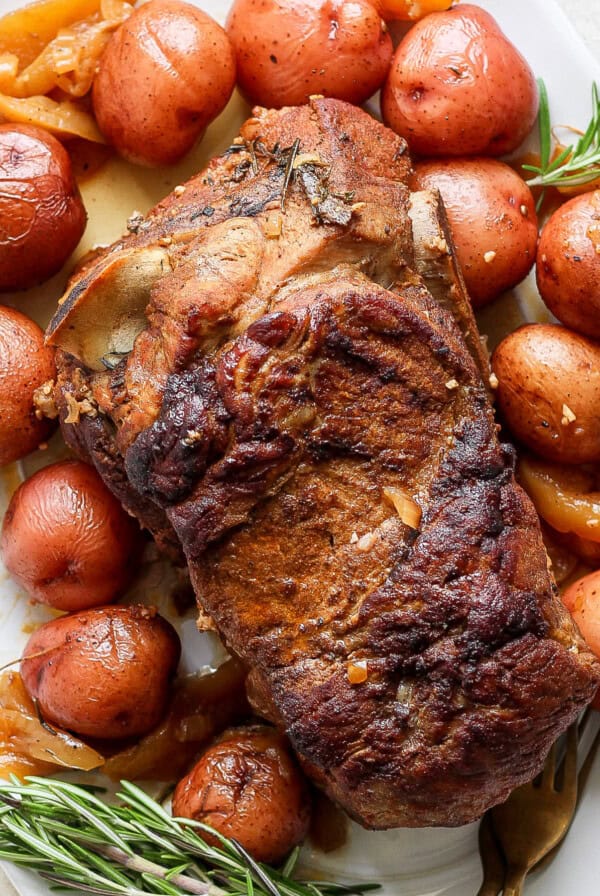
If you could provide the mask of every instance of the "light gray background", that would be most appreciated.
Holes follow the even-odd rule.
[[[579,32],[599,60],[600,58],[600,3],[596,0],[556,0],[559,4],[568,14]]]
[[[574,25],[596,57],[600,60],[600,0],[557,0],[560,6],[566,11]],[[0,868],[0,896],[19,896],[11,885],[6,879],[4,874]]]

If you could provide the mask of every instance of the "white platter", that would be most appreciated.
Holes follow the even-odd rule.
[[[381,896],[475,896],[481,877],[476,841],[477,825],[455,830],[404,830],[372,834],[352,825],[347,845],[329,856],[305,849],[305,865],[320,874],[381,881],[385,885]],[[479,0],[479,5],[490,11],[529,61],[536,73],[544,78],[550,93],[553,122],[582,126],[589,120],[591,81],[600,79],[600,68],[554,0]],[[201,146],[176,169],[146,172],[114,160],[83,186],[84,199],[91,219],[78,254],[98,243],[108,243],[118,237],[133,209],[146,210],[177,184],[183,182],[210,158],[228,146],[249,109],[235,96],[227,110],[208,132]],[[600,881],[600,858],[597,847],[600,806],[600,763],[596,763],[583,801],[567,841],[553,863],[528,881],[527,896],[565,896],[598,892]],[[0,665],[20,652],[33,625],[49,616],[45,610],[31,607],[0,566]],[[480,318],[484,333],[494,320],[494,342],[523,318],[540,319],[546,314],[529,281]],[[64,273],[26,298],[15,297],[14,303],[45,324],[64,283]],[[189,665],[209,662],[216,645],[195,633],[193,624],[184,625],[184,655]],[[46,896],[49,892],[39,880],[20,869],[5,868],[20,896]],[[16,466],[0,479],[0,515],[22,474]],[[223,22],[229,4],[228,0],[196,0],[200,6]],[[0,0],[0,14],[17,5],[16,0]],[[27,463],[29,471],[45,459],[40,454]],[[0,868],[0,896],[8,893]],[[589,0],[590,11],[599,0]]]

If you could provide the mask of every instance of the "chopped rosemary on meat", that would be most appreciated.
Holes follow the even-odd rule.
[[[107,805],[97,795],[98,789],[82,787],[53,779],[30,777],[23,785],[15,779],[11,782],[0,782],[0,859],[31,869],[59,888],[104,896],[143,896],[147,894],[218,896],[347,896],[364,893],[377,888],[375,884],[348,885],[294,879],[292,875],[298,856],[298,849],[293,852],[283,868],[277,870],[255,862],[237,842],[224,837],[201,823],[185,819],[173,819],[161,806],[133,784],[122,782],[118,805]],[[206,832],[219,842],[219,846],[211,846],[201,837]]]
[[[298,153],[300,145],[300,139],[297,138],[294,142],[289,152],[286,163],[284,179],[281,197],[281,208],[283,212],[285,209],[285,202],[287,194],[294,172],[294,162]]]
[[[553,154],[553,128],[551,122],[547,89],[543,80],[539,78],[540,101],[538,121],[539,125],[540,151],[540,165],[523,164],[522,168],[534,174],[527,182],[530,187],[540,186],[545,187],[574,187],[591,183],[600,177],[600,98],[598,86],[594,81],[592,88],[592,117],[585,131],[577,142],[566,147],[557,146],[557,152]]]

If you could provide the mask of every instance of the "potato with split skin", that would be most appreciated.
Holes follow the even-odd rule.
[[[44,345],[44,334],[40,327],[24,314],[11,308],[0,306],[0,467],[23,457],[37,448],[50,434],[55,424],[37,413],[34,401],[34,393],[46,383],[57,377],[53,350]]]
[[[600,189],[571,199],[555,211],[543,228],[538,248],[536,273],[538,288],[544,301],[555,316],[567,326],[589,337],[600,339]]]
[[[227,104],[235,84],[235,63],[232,49],[224,29],[206,13],[191,4],[175,0],[151,0],[136,10],[112,36],[101,58],[93,89],[93,108],[100,129],[121,155],[130,161],[147,166],[171,165],[183,157]]]
[[[108,740],[116,740],[146,734],[160,721],[167,707],[171,683],[181,654],[179,640],[173,627],[151,608],[141,606],[121,607],[113,606],[89,610],[47,622],[30,637],[24,650],[20,669],[24,684],[30,696],[37,701],[44,718],[51,723],[82,736]]]
[[[493,353],[491,364],[498,380],[497,405],[512,433],[529,448],[548,460],[572,464],[600,462],[600,345],[561,326],[546,324],[531,324],[519,328],[504,339]]]
[[[93,467],[76,459],[50,465],[40,470],[24,482],[13,495],[4,518],[0,540],[0,554],[10,574],[32,599],[60,610],[75,611],[112,602],[121,596],[131,581],[137,569],[142,543],[139,527],[109,491]]]
[[[392,55],[392,41],[380,14],[368,0],[234,0],[225,27],[235,49],[239,89],[251,103],[275,108],[306,103],[311,95],[324,95],[360,105],[379,89],[385,79]]]
[[[494,18],[480,7],[462,3],[448,11],[431,13],[415,25],[406,35],[397,48],[382,94],[382,112],[385,123],[408,141],[412,153],[419,156],[461,156],[474,155],[501,156],[517,148],[533,128],[538,108],[538,88],[533,72],[525,59],[503,33]]]
[[[86,212],[74,178],[68,153],[55,137],[37,127],[19,124],[0,124],[0,292],[26,289],[44,281],[59,271],[79,242],[86,225]]]
[[[307,836],[310,819],[310,800],[307,784],[291,753],[288,742],[276,730],[267,726],[258,725],[228,731],[206,751],[190,772],[178,784],[173,796],[173,815],[203,822],[225,836],[236,839],[257,861],[278,863]]]
[[[470,159],[452,159],[425,161],[415,164],[414,184],[418,189],[439,190],[447,213],[459,263],[466,282],[468,292],[474,306],[481,307],[520,282],[528,274],[534,263],[538,237],[538,225],[534,199],[526,184],[511,167],[497,160],[479,157]]]

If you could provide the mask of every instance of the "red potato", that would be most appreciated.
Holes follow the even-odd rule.
[[[0,541],[0,553],[9,572],[24,590],[35,600],[65,611],[80,610],[112,602],[124,592],[136,571],[141,538],[137,524],[122,508],[92,467],[80,461],[63,461],[43,468],[23,483],[13,495],[4,519]]]
[[[536,274],[539,291],[544,301],[555,316],[567,326],[585,335],[596,339],[600,338],[600,189],[574,198],[555,211],[543,228],[538,249]]]
[[[338,98],[359,105],[377,91],[385,79],[393,52],[391,38],[381,17],[368,0],[234,0],[226,25],[227,31],[235,49],[239,88],[251,103],[274,108],[305,103],[312,94]]]
[[[86,213],[72,171],[68,154],[56,138],[37,127],[17,124],[1,124],[0,129],[0,291],[20,290],[28,288],[47,279],[59,271],[79,242],[86,225]]]
[[[24,684],[31,698],[37,700],[43,716],[48,722],[82,736],[108,740],[140,736],[151,730],[161,719],[167,707],[171,680],[175,673],[180,655],[179,640],[172,626],[151,608],[136,606],[98,608],[59,618],[43,625],[29,639],[24,651],[20,669]]]
[[[536,80],[526,60],[505,36],[491,15],[475,5],[461,4],[446,12],[433,13],[420,21],[409,31],[397,48],[382,95],[382,112],[384,120],[392,129],[406,138],[413,153],[420,156],[456,156],[479,155],[500,156],[516,149],[532,129],[538,110],[538,92]]]
[[[102,57],[93,87],[93,108],[100,129],[121,155],[132,162],[147,166],[172,165],[184,156],[201,136],[210,122],[225,108],[235,85],[235,64],[233,51],[224,30],[208,15],[193,5],[176,0],[151,0],[135,11],[112,36]]]
[[[534,199],[528,187],[512,168],[500,161],[483,158],[473,158],[421,162],[416,164],[414,182],[419,189],[439,190],[445,205],[459,261],[472,302],[475,307],[481,307],[521,281],[529,272],[534,263],[538,236],[538,226]]]
[[[234,838],[258,861],[278,863],[307,836],[310,819],[310,801],[307,784],[292,755],[286,740],[275,730],[265,725],[230,730],[208,749],[186,777],[179,782],[173,796],[173,815],[201,821],[225,836]]]
[[[596,571],[579,580],[569,587],[562,595],[563,602],[570,612],[579,628],[584,639],[592,651],[600,658],[600,571]],[[598,691],[592,704],[595,709],[600,710],[600,691]]]
[[[39,326],[23,314],[13,309],[0,306],[0,467],[23,457],[32,451],[49,436],[54,425],[47,419],[38,419],[34,405],[34,392],[46,382],[56,377],[54,351],[44,345],[44,334]]]
[[[550,461],[572,464],[600,462],[600,345],[558,325],[530,324],[519,328],[504,339],[493,353],[491,364],[498,380],[497,405],[513,434],[529,448]]]

